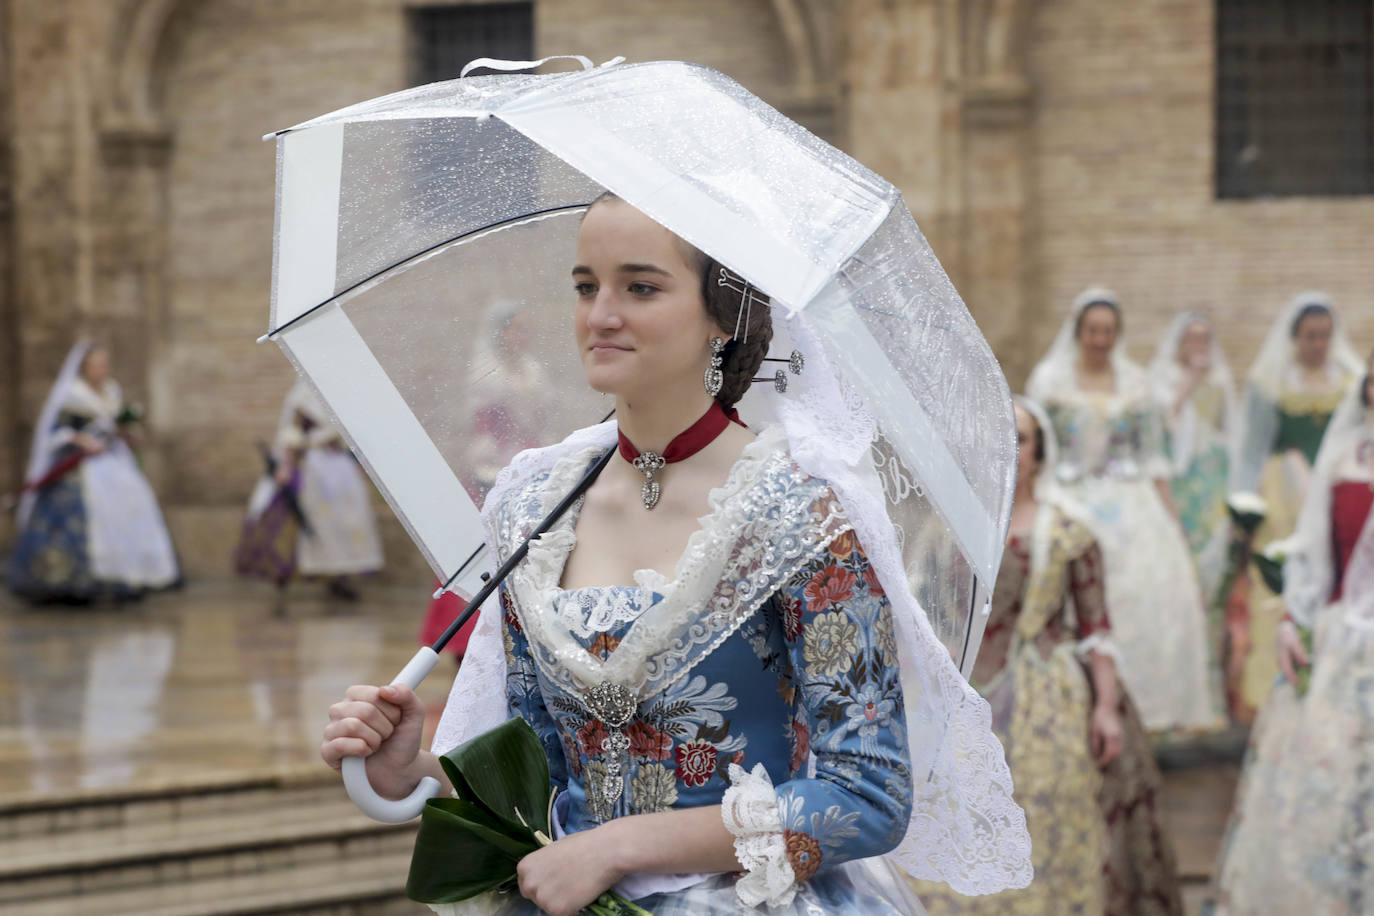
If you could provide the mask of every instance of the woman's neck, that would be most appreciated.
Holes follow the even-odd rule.
[[[1078,368],[1081,373],[1095,376],[1108,374],[1112,372],[1112,367],[1110,358],[1091,357],[1081,353],[1078,360]]]
[[[661,454],[675,437],[690,427],[705,414],[712,404],[712,400],[703,389],[698,396],[633,397],[617,397],[616,416],[619,429],[639,451],[654,451]]]

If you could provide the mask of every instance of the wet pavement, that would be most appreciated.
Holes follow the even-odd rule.
[[[5,594],[0,599],[3,662],[0,666],[0,800],[206,782],[251,773],[276,773],[320,766],[317,750],[328,707],[349,684],[390,680],[413,654],[428,595],[426,589],[366,588],[357,603],[328,598],[312,583],[296,585],[287,602],[278,604],[272,589],[228,582],[151,596],[137,603],[88,607],[30,607]],[[421,696],[437,710],[447,693],[453,667],[445,660],[421,688]]]
[[[246,775],[318,773],[317,750],[327,708],[350,683],[390,681],[415,651],[428,588],[364,587],[359,602],[340,601],[312,583],[293,585],[288,601],[278,602],[272,589],[252,583],[201,584],[132,604],[85,607],[31,607],[0,593],[3,662],[0,666],[0,803],[26,798],[102,794],[239,779]],[[1165,774],[1164,810],[1176,845],[1192,914],[1204,899],[1230,805],[1237,767],[1222,756],[1206,754],[1175,756]],[[454,667],[446,658],[419,690],[431,712],[431,729],[446,696]]]

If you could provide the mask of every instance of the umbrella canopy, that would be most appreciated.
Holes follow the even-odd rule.
[[[725,76],[696,65],[663,61],[556,74],[474,77],[425,86],[355,105],[278,133],[278,191],[270,335],[316,389],[378,486],[440,577],[472,593],[491,566],[484,553],[479,507],[498,470],[520,449],[553,442],[604,417],[611,404],[585,386],[571,334],[571,267],[581,213],[608,189],[772,296],[778,358],[798,346],[808,359],[805,374],[783,394],[759,385],[741,408],[746,420],[779,419],[801,466],[819,477],[860,481],[841,494],[870,553],[893,553],[911,594],[924,606],[936,635],[965,672],[971,667],[984,617],[977,609],[997,577],[1014,486],[1015,426],[1007,384],[987,344],[893,186],[778,113]]]

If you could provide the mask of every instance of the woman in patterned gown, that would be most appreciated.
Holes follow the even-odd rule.
[[[1374,467],[1374,353],[1364,377],[1352,386],[1331,419],[1316,461],[1285,570],[1283,596],[1290,611],[1278,630],[1278,664],[1284,675],[1270,693],[1256,721],[1219,872],[1219,914],[1305,913],[1314,916],[1352,916],[1374,908],[1374,711]]]
[[[1242,424],[1232,478],[1232,492],[1258,492],[1267,507],[1266,518],[1252,541],[1261,550],[1293,533],[1311,470],[1327,424],[1348,385],[1361,374],[1361,361],[1349,342],[1336,309],[1324,292],[1305,292],[1295,297],[1276,319],[1247,375],[1242,410]],[[1249,644],[1245,653],[1240,695],[1244,718],[1249,719],[1267,695],[1279,671],[1271,649],[1284,611],[1283,602],[1266,587],[1257,569],[1248,580]]]
[[[962,897],[923,882],[916,888],[931,914],[1109,914],[1115,916],[1182,913],[1173,851],[1162,831],[1154,803],[1161,784],[1146,732],[1129,697],[1117,682],[1110,623],[1104,596],[1101,553],[1088,528],[1078,518],[1086,513],[1059,491],[1050,472],[1057,456],[1047,417],[1035,403],[1019,399],[1016,408],[1020,456],[1017,493],[1008,543],[972,681],[992,705],[994,728],[1006,749],[1019,801],[1027,813],[1036,878],[1028,888],[985,897]]]
[[[235,557],[237,572],[273,581],[281,590],[297,575],[324,580],[331,596],[354,601],[358,596],[349,578],[378,572],[383,564],[382,547],[371,502],[371,489],[352,454],[332,422],[326,408],[303,378],[296,381],[284,400],[272,452],[275,462],[275,474],[261,478],[253,491]]]
[[[986,711],[931,636],[928,654],[912,656],[888,590],[830,485],[799,470],[780,425],[754,435],[729,418],[756,373],[772,335],[766,296],[732,285],[723,268],[620,199],[605,194],[588,210],[579,233],[574,330],[591,387],[616,395],[620,450],[574,508],[538,539],[501,589],[502,620],[482,615],[433,746],[451,748],[475,695],[463,691],[484,683],[485,643],[495,644],[509,713],[526,719],[544,743],[556,789],[556,842],[520,861],[520,897],[442,905],[439,912],[572,913],[610,887],[657,914],[728,913],[766,905],[771,913],[920,913],[921,905],[883,854],[911,850],[928,873],[976,893],[1023,885],[1031,878],[1023,817],[1010,798],[1005,764],[986,723]],[[373,786],[391,798],[409,792],[423,773],[442,777],[434,756],[417,748],[423,709],[405,689],[356,687],[331,709],[322,755],[335,767],[344,755],[365,755]],[[500,477],[485,507],[490,541],[500,559],[510,554],[614,439],[596,426],[552,447],[521,453]],[[908,657],[943,664],[960,699],[949,705],[932,690],[919,702],[963,741],[962,759],[924,763],[916,781],[904,687]],[[689,457],[656,469],[651,485],[629,460],[645,447],[672,456],[676,442]],[[977,820],[953,831],[944,811],[976,798]],[[720,350],[722,377],[712,390],[712,350]]]
[[[1231,450],[1235,441],[1239,410],[1232,376],[1210,318],[1198,311],[1179,314],[1163,336],[1150,365],[1150,376],[1164,421],[1166,451],[1172,464],[1171,492],[1198,575],[1208,614],[1212,690],[1219,706],[1233,711],[1238,699],[1240,669],[1239,660],[1227,650],[1245,634],[1228,635],[1227,597],[1219,594],[1228,569],[1232,568],[1230,519],[1227,507]]]
[[[85,339],[73,346],[39,416],[26,475],[26,489],[18,508],[18,536],[7,574],[12,591],[31,600],[83,602],[106,594],[123,599],[179,583],[180,572],[172,541],[156,498],[126,438],[125,424],[135,416],[125,403],[118,383],[111,375],[108,349]]]
[[[1220,724],[1208,680],[1206,622],[1202,594],[1173,504],[1159,412],[1145,372],[1127,358],[1118,342],[1123,314],[1114,294],[1104,289],[1088,289],[1077,298],[1050,351],[1031,374],[1027,394],[1046,408],[1060,453],[1054,472],[1063,490],[1087,511],[1086,520],[1101,550],[1105,566],[1106,592],[1118,648],[1118,672],[1151,731],[1208,729]]]

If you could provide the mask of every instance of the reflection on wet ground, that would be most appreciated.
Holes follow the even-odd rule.
[[[4,643],[0,677],[0,804],[25,798],[92,795],[238,779],[261,774],[322,773],[317,751],[327,708],[350,683],[389,681],[415,652],[428,589],[367,588],[357,604],[327,600],[309,585],[299,586],[278,614],[273,593],[254,584],[206,584],[122,606],[32,608],[0,594],[0,632]],[[1175,760],[1165,771],[1164,809],[1177,847],[1192,914],[1207,897],[1206,887],[1229,809],[1237,766],[1207,754]],[[446,658],[419,690],[435,721],[447,694],[454,667]]]
[[[323,599],[308,584],[279,609],[270,590],[227,582],[149,597],[141,603],[87,608],[32,607],[0,595],[0,632],[4,664],[0,664],[0,800],[209,781],[219,777],[317,767],[317,745],[327,708],[350,683],[388,681],[413,654],[427,596],[426,589],[368,588],[357,604]],[[421,688],[421,695],[436,712],[446,695],[453,667],[445,660]]]

